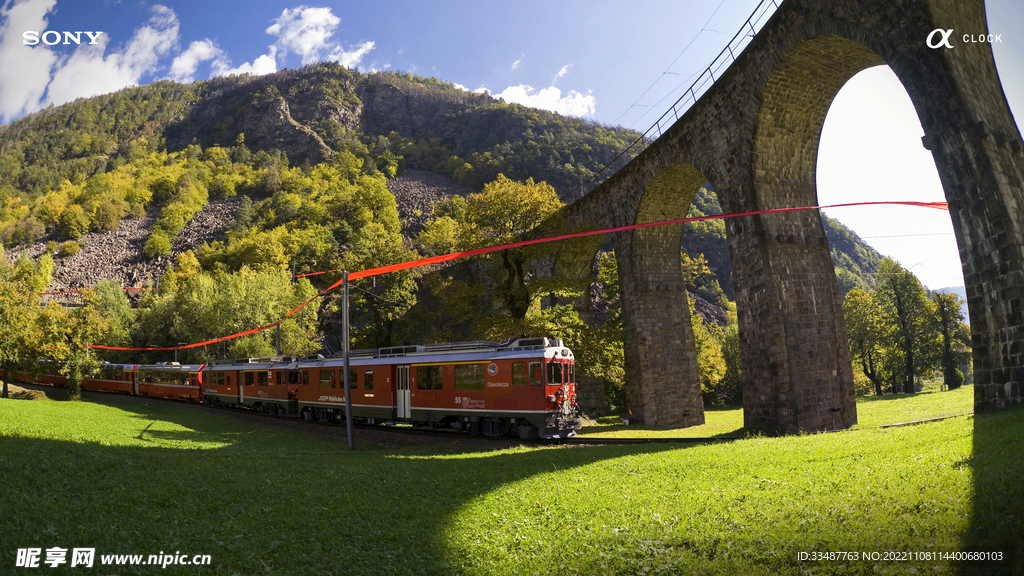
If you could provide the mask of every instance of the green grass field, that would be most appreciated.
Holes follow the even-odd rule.
[[[973,386],[965,386],[949,392],[940,392],[936,389],[927,389],[923,392],[911,395],[906,394],[858,397],[858,423],[854,429],[973,413]],[[603,438],[706,438],[720,436],[745,436],[742,408],[720,408],[708,407],[705,412],[705,424],[686,428],[666,430],[656,430],[641,426],[623,426],[621,416],[608,416],[599,418],[596,425],[585,427],[581,432],[588,437]]]
[[[724,441],[703,445],[672,444],[575,447],[506,447],[501,443],[448,439],[395,448],[360,441],[360,451],[349,452],[344,439],[177,403],[87,394],[82,402],[0,400],[0,574],[582,574],[879,574],[1012,573],[1020,570],[1024,506],[1024,408],[898,428],[866,428],[840,433]],[[95,547],[96,555],[172,552],[212,555],[209,567],[106,566],[15,569],[17,548]],[[862,424],[921,419],[971,404],[969,391],[861,401],[858,408]],[[1003,552],[1004,561],[966,563],[870,560],[798,561],[800,552],[929,552],[958,550]],[[706,436],[736,431],[734,411],[709,411]]]

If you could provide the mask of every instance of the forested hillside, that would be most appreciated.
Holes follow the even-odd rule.
[[[262,76],[231,76],[185,85],[164,81],[53,107],[0,128],[0,237],[10,266],[16,253],[31,254],[37,262],[17,264],[34,286],[45,287],[79,252],[146,263],[148,293],[129,311],[109,284],[81,313],[121,323],[93,336],[94,342],[117,346],[172,346],[265,325],[339,278],[336,272],[289,284],[290,273],[365,269],[457,249],[467,249],[537,234],[539,220],[556,213],[569,194],[638,136],[636,132],[508,103],[431,78],[385,72],[364,74],[328,62]],[[409,340],[495,338],[526,332],[556,333],[583,350],[589,373],[621,386],[621,349],[613,259],[603,255],[594,287],[564,285],[543,270],[544,253],[524,250],[435,270],[399,272],[354,285],[355,345],[395,345]],[[724,223],[714,220],[686,225],[681,260],[692,293],[729,311],[732,289]],[[330,295],[282,326],[281,353],[332,352],[337,336],[337,301]],[[835,221],[824,218],[843,293],[856,286],[871,290],[880,256]],[[736,386],[735,329],[712,320],[705,329],[699,314],[695,323],[710,390],[723,381]],[[388,184],[404,172],[444,174],[466,193],[400,210]],[[182,352],[186,361],[230,355],[270,355],[278,350],[268,331],[238,341]],[[116,243],[129,256],[96,254],[97,247],[116,244],[82,239],[88,234],[123,234],[127,219],[133,240]],[[691,208],[691,216],[721,213],[715,193],[702,188]],[[589,298],[603,330],[589,330],[575,308]],[[229,222],[192,219],[212,203]],[[120,282],[141,281],[137,273],[111,276]],[[91,280],[61,288],[89,288]],[[194,241],[183,242],[183,229]]]

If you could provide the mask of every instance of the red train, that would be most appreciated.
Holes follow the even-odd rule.
[[[575,435],[579,428],[573,353],[559,341],[546,338],[522,338],[509,343],[471,342],[351,351],[349,373],[354,421],[370,423],[402,422],[463,430],[487,436],[560,437]],[[83,389],[198,401],[213,406],[240,406],[273,414],[325,421],[343,421],[345,413],[343,359],[316,357],[285,357],[224,361],[206,365],[181,365],[174,363],[147,365],[103,364],[100,375],[83,380]],[[63,377],[40,376],[38,380],[63,385]]]

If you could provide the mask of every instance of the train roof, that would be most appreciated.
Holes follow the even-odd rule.
[[[351,365],[410,363],[471,362],[495,358],[538,357],[537,351],[542,351],[541,355],[554,357],[573,358],[572,352],[564,347],[561,340],[541,337],[537,338],[524,338],[500,343],[484,341],[476,341],[352,350],[349,355]],[[214,368],[234,368],[256,370],[284,364],[291,368],[307,366],[339,365],[343,360],[342,353],[326,358],[319,354],[311,356],[290,356],[221,360],[207,366]]]

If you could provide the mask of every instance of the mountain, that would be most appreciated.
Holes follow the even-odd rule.
[[[56,242],[80,241],[83,251],[59,261],[53,288],[70,289],[93,283],[98,273],[132,284],[159,273],[175,255],[211,240],[224,240],[231,226],[239,238],[250,226],[236,222],[239,196],[253,198],[253,216],[266,231],[277,227],[294,237],[281,239],[285,252],[271,260],[300,260],[298,269],[327,265],[324,255],[349,242],[350,235],[366,221],[350,203],[318,225],[316,239],[295,240],[309,217],[314,191],[297,180],[315,182],[314,167],[325,166],[359,190],[372,184],[364,177],[387,177],[409,237],[429,215],[429,201],[439,195],[417,184],[429,172],[449,177],[438,189],[462,194],[478,191],[500,173],[514,180],[548,181],[563,198],[639,135],[634,131],[529,108],[460,89],[451,83],[409,74],[382,72],[363,74],[329,62],[261,76],[230,76],[187,84],[162,81],[47,109],[0,128],[0,239],[6,249],[31,245],[30,256],[56,250]],[[687,226],[682,245],[699,269],[705,266],[714,274],[694,288],[710,302],[732,294],[723,222],[710,221]],[[840,224],[823,216],[843,293],[856,284],[870,287],[880,256]],[[690,215],[721,213],[715,194],[706,188],[696,197]],[[226,266],[235,270],[247,256],[235,254]],[[228,258],[226,243],[217,257]],[[121,264],[98,267],[102,260]]]

